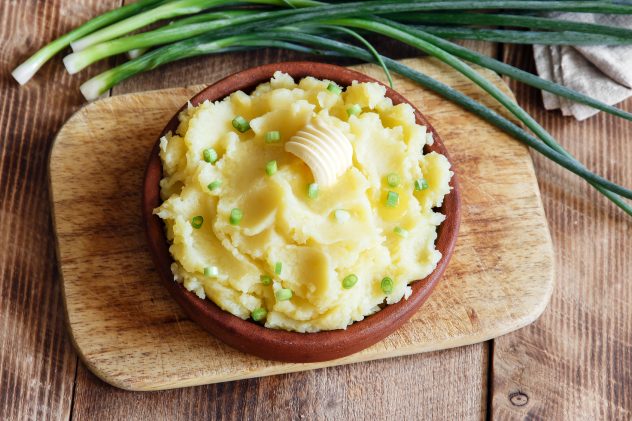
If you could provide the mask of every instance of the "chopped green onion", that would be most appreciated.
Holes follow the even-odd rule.
[[[207,185],[207,188],[211,191],[212,191],[220,187],[222,183],[221,180],[216,180]]]
[[[282,271],[282,262],[278,261],[280,262],[276,262],[275,265],[274,270],[275,274],[280,275]]]
[[[199,216],[194,216],[191,220],[191,224],[193,228],[198,229],[202,227],[204,220],[203,216],[201,216],[197,215]]]
[[[243,217],[243,212],[241,209],[237,208],[233,208],[230,214],[229,221],[231,225],[239,225]]]
[[[272,160],[268,162],[267,163],[265,167],[266,174],[269,176],[271,176],[277,172],[277,162],[276,160]]]
[[[405,229],[398,226],[393,229],[394,233],[402,238],[407,238],[408,236],[408,231]]]
[[[354,105],[346,109],[347,113],[349,116],[356,115],[360,114],[362,111],[362,107],[358,104],[354,104]]]
[[[307,194],[309,198],[314,199],[316,199],[318,195],[319,191],[319,187],[317,183],[310,183],[308,186],[307,190]]]
[[[386,178],[387,184],[391,187],[395,187],[399,186],[400,182],[400,178],[398,174],[394,173],[391,173],[386,176]]]
[[[268,275],[261,275],[260,278],[260,280],[262,284],[267,286],[272,284],[272,277],[271,277]]]
[[[347,211],[343,209],[338,209],[334,211],[334,217],[338,223],[344,223],[351,219],[351,214]]]
[[[293,294],[292,290],[287,288],[281,288],[275,292],[275,296],[278,302],[279,301],[286,301],[292,298]]]
[[[427,182],[424,178],[420,178],[420,179],[415,180],[414,185],[415,191],[421,191],[429,188],[429,186]]]
[[[381,282],[380,286],[382,290],[385,294],[390,294],[393,290],[394,284],[393,280],[389,277],[384,277]]]
[[[267,309],[263,308],[260,307],[252,311],[251,316],[252,319],[256,322],[258,322],[264,319],[267,315]]]
[[[232,120],[232,124],[235,129],[242,133],[243,133],[249,130],[250,128],[249,122],[243,117],[241,116],[237,116]]]
[[[399,202],[399,194],[396,192],[392,191],[388,191],[386,200],[385,204],[388,208],[389,207],[393,208],[397,206]]]
[[[211,163],[215,163],[218,159],[218,155],[214,148],[203,149],[203,158],[205,162]]]
[[[358,281],[358,277],[354,274],[349,274],[343,279],[342,283],[342,287],[345,289],[349,289],[353,287]]]
[[[270,131],[265,133],[265,142],[268,143],[275,143],[279,142],[280,138],[280,132],[278,131]]]
[[[342,88],[340,87],[336,84],[332,82],[330,82],[327,87],[326,89],[330,92],[334,94],[338,95],[342,93]]]
[[[219,274],[219,271],[217,266],[210,266],[204,268],[204,276],[216,278]]]

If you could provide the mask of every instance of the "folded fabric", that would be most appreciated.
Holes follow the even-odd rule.
[[[632,95],[632,46],[550,46],[534,45],[534,55],[537,71],[540,77],[560,84],[611,105],[618,103]],[[629,16],[619,15],[583,14],[566,13],[555,13],[548,16],[558,19],[612,26],[622,27],[632,29],[632,20]],[[581,121],[599,112],[591,107],[572,102],[543,91],[543,101],[546,109],[560,109],[563,115],[571,115]]]

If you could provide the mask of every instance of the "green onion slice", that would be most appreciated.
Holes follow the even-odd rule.
[[[287,288],[281,288],[275,292],[275,296],[278,302],[279,301],[284,301],[288,300],[292,298],[293,294],[292,290]]]
[[[191,220],[191,224],[193,228],[198,229],[202,227],[204,220],[203,216],[201,216],[197,215],[199,216],[194,216]]]
[[[260,278],[260,280],[262,284],[267,286],[272,284],[272,277],[268,275],[261,275]]]
[[[415,180],[414,185],[415,191],[421,191],[429,188],[429,186],[427,182],[424,178],[420,178],[420,179]]]
[[[400,178],[398,174],[394,173],[391,173],[386,176],[386,178],[387,184],[391,187],[396,187],[400,185]]]
[[[407,238],[408,236],[408,230],[405,229],[401,227],[397,226],[398,227],[395,227],[393,231],[394,233],[402,238]]]
[[[275,274],[280,275],[282,271],[282,261],[281,263],[280,261],[275,263],[274,270]]]
[[[307,194],[309,198],[314,199],[316,199],[318,195],[319,191],[319,187],[317,183],[310,183],[308,186],[307,190]]]
[[[207,185],[207,188],[211,191],[212,191],[220,187],[222,182],[220,181],[222,180],[216,180]]]
[[[270,131],[265,133],[265,142],[268,143],[275,143],[279,142],[281,137],[279,131]]]
[[[243,117],[241,116],[237,116],[232,120],[232,124],[235,129],[242,133],[243,133],[249,130],[250,128],[249,122]]]
[[[219,271],[217,266],[210,266],[204,268],[204,276],[216,278],[219,274]]]
[[[342,93],[342,88],[336,84],[332,82],[330,82],[327,87],[326,89],[330,92],[334,94],[338,95]]]
[[[354,104],[354,105],[346,109],[347,113],[349,116],[356,115],[360,114],[362,111],[362,109],[360,105],[358,104]]]
[[[393,290],[394,284],[393,280],[389,277],[384,277],[381,282],[380,286],[382,290],[385,294],[390,294]]]
[[[397,206],[399,202],[399,194],[396,192],[392,191],[388,191],[386,200],[385,204],[388,208],[389,207],[393,208]]]
[[[263,308],[260,307],[252,311],[251,315],[252,319],[256,322],[258,322],[264,319],[267,315],[267,309]]]
[[[241,209],[237,208],[233,208],[230,214],[229,221],[231,225],[239,225],[243,217],[243,212]]]
[[[271,176],[276,173],[278,168],[277,166],[277,162],[276,160],[272,160],[268,162],[267,163],[265,167],[266,174],[269,176]]]
[[[214,148],[203,149],[203,158],[205,162],[211,163],[215,163],[218,159],[218,155]]]
[[[349,289],[353,287],[358,281],[358,277],[354,274],[349,274],[343,279],[342,283],[342,287],[345,289]]]

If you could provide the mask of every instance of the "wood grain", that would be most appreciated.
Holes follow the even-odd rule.
[[[96,13],[101,13],[117,5],[119,1],[22,1],[18,2],[4,1],[0,3],[0,139],[0,420],[39,419],[69,419],[77,358],[65,333],[63,310],[55,259],[54,235],[51,224],[47,184],[47,157],[55,134],[64,122],[83,102],[78,90],[80,78],[68,78],[59,61],[46,65],[33,81],[22,88],[10,77],[10,70],[36,49]],[[94,74],[105,68],[103,63],[85,74]]]
[[[630,218],[585,183],[538,156],[534,155],[535,164],[556,251],[557,285],[550,307],[534,325],[495,340],[493,362],[493,416],[499,419],[632,419],[632,290],[629,283],[632,278],[632,224]],[[572,153],[590,168],[626,186],[632,185],[632,124],[602,113],[584,122],[561,117],[559,112],[543,112],[539,91],[511,83],[519,102]],[[507,49],[505,61],[524,68],[533,68],[529,49],[512,47]],[[632,111],[632,99],[622,105],[628,111]]]
[[[184,316],[160,283],[147,252],[139,207],[145,161],[166,121],[200,86],[119,96],[92,103],[75,114],[58,134],[51,157],[51,181],[63,283],[71,334],[85,362],[100,377],[117,386],[135,390],[162,389],[268,375],[448,348],[482,341],[516,329],[533,321],[543,310],[553,287],[552,250],[530,158],[526,149],[496,129],[405,79],[395,78],[395,89],[423,110],[442,137],[461,176],[463,200],[461,232],[457,248],[445,276],[430,299],[411,320],[387,339],[357,354],[334,361],[311,364],[289,364],[267,361],[237,352],[209,336]],[[476,89],[473,84],[432,59],[414,59],[406,64],[471,94]],[[382,77],[378,67],[366,64],[358,70],[374,77]],[[501,80],[489,71],[484,74],[503,88]]]

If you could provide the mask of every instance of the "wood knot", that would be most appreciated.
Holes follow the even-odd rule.
[[[524,406],[528,403],[529,399],[528,395],[522,392],[514,392],[509,395],[509,399],[512,405],[517,406],[519,407]]]

